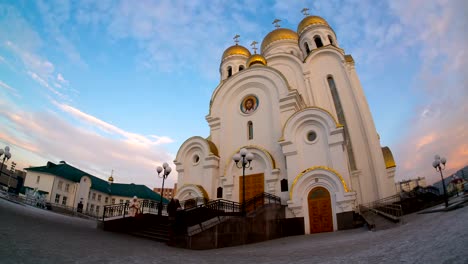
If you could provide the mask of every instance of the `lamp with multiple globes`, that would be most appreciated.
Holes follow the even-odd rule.
[[[171,172],[172,170],[172,169],[168,164],[167,162],[164,162],[162,167],[160,166],[159,165],[156,169],[158,174],[158,177],[162,178],[162,186],[160,194],[160,202],[158,208],[158,215],[162,215],[163,203],[163,198],[164,186],[165,180]]]
[[[3,169],[5,161],[8,161],[11,157],[10,148],[11,147],[7,146],[4,149],[0,149],[0,159],[3,156],[2,162],[0,168],[0,177],[2,173],[3,175]]]
[[[440,157],[439,155],[435,155],[435,159],[432,164],[432,165],[436,170],[436,171],[440,172],[442,183],[441,181],[443,187],[444,197],[445,207],[448,207],[448,201],[445,184],[444,181],[442,170],[446,169],[445,168],[446,161],[447,161],[445,157]]]
[[[238,154],[237,152],[233,157],[234,162],[235,162],[237,167],[243,169],[242,179],[243,183],[242,185],[243,190],[242,201],[242,215],[244,216],[246,215],[245,200],[245,169],[250,167],[251,162],[254,158],[254,155],[245,148],[241,148]]]

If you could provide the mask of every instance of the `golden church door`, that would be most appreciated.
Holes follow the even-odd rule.
[[[321,187],[317,187],[310,191],[308,198],[309,221],[310,225],[310,233],[330,232],[333,231],[333,222],[332,215],[331,200],[329,192],[325,188]]]
[[[264,175],[265,174],[261,173],[260,174],[256,174],[248,175],[245,176],[245,200],[247,201],[252,198],[259,194],[264,192]],[[243,195],[243,176],[239,177],[239,202],[242,203]],[[246,207],[246,211],[248,212],[254,209],[254,205]],[[258,202],[256,205],[257,207],[263,205],[263,200],[260,205]]]

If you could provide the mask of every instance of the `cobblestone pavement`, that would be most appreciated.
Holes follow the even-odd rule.
[[[96,222],[62,215],[48,211],[13,203],[0,198],[0,263],[188,263],[304,263],[468,263],[468,208],[466,207],[453,211],[419,215],[413,214],[406,217],[404,223],[391,229],[373,232],[361,229],[284,238],[245,246],[202,251],[194,251],[169,247],[164,244],[123,234],[106,232],[96,228]]]

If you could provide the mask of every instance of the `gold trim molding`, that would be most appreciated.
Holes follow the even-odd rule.
[[[290,198],[292,201],[293,191],[296,184],[302,176],[311,171],[318,170],[325,170],[330,172],[338,176],[342,184],[345,191],[345,192],[349,192],[349,190],[342,176],[335,170],[331,168],[324,166],[313,166],[303,171],[296,176],[291,186],[290,194]]]
[[[237,149],[230,155],[228,160],[227,161],[225,166],[224,175],[226,175],[226,172],[228,168],[228,166],[232,160],[232,158],[235,154],[239,152],[241,148],[252,149],[257,149],[261,151],[268,157],[273,169],[277,169],[276,164],[276,162],[274,158],[269,151],[262,147],[257,145],[246,145],[248,146],[244,146]]]
[[[208,194],[204,188],[204,187],[200,185],[190,184],[184,184],[178,191],[182,190],[187,187],[187,188],[198,189],[202,194],[205,199],[209,199],[209,195]]]

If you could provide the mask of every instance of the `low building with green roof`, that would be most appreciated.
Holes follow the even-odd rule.
[[[106,181],[74,167],[61,160],[58,164],[49,161],[45,166],[25,168],[27,172],[24,187],[34,189],[46,194],[46,199],[48,202],[70,207],[77,208],[80,201],[83,205],[83,210],[91,214],[98,215],[103,212],[103,208],[107,205],[128,202],[132,197],[136,196],[140,200],[151,200],[159,203],[161,196],[154,192],[145,185],[137,184],[131,184],[113,183],[113,178],[112,176]],[[163,199],[164,204],[168,202],[167,199]]]

